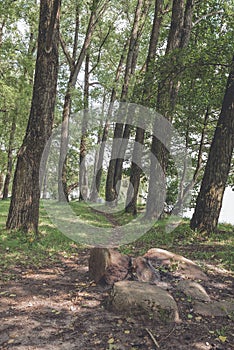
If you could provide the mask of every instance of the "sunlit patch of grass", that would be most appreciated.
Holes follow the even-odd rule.
[[[132,243],[121,246],[120,251],[132,255],[138,255],[143,254],[151,248],[156,247],[164,248],[184,255],[192,259],[211,262],[216,265],[230,270],[234,270],[234,227],[231,225],[221,224],[216,231],[207,237],[205,237],[198,232],[195,232],[190,229],[188,219],[183,219],[178,226],[170,229],[167,218],[158,221],[143,235]],[[63,257],[74,256],[78,254],[80,249],[84,249],[84,245],[78,244],[59,231],[54,225],[49,218],[45,208],[41,207],[40,212],[39,239],[32,234],[26,234],[20,231],[9,231],[5,229],[5,225],[9,206],[9,200],[0,202],[0,275],[5,274],[16,266],[23,268],[36,268],[42,266],[47,266],[57,261]],[[93,210],[87,203],[71,202],[70,204],[75,215],[80,221],[92,226],[97,227],[109,228],[114,225],[107,217],[97,210]],[[122,211],[117,213],[113,214],[113,219],[120,225],[125,225],[133,220],[135,217]],[[135,236],[134,225],[130,224],[128,233],[130,238]],[[105,241],[106,229],[96,238]],[[173,218],[170,218],[172,225],[174,224]],[[144,226],[142,223],[142,232],[144,232]]]
[[[11,279],[15,276],[9,271],[16,266],[21,269],[28,268],[38,268],[42,266],[47,266],[59,260],[59,256],[64,255],[68,256],[78,254],[78,251],[81,247],[63,234],[56,228],[54,226],[47,217],[46,213],[42,207],[41,211],[39,231],[39,237],[37,237],[33,234],[26,234],[18,230],[9,231],[5,229],[5,225],[9,206],[9,201],[1,201],[0,204],[1,211],[0,212],[0,270],[0,278],[4,278],[4,276],[10,276]]]
[[[201,234],[190,229],[188,219],[183,219],[179,225],[173,230],[167,230],[168,224],[168,220],[164,219],[156,222],[151,229],[136,241],[127,245],[121,247],[121,251],[126,254],[135,255],[143,254],[151,248],[156,247],[165,249],[182,254],[191,259],[208,261],[226,269],[234,271],[234,237],[233,233],[234,227],[231,225],[219,225],[218,230],[207,237],[205,237]]]
[[[125,225],[129,223],[134,219],[136,218],[131,214],[127,213],[123,210],[122,210],[120,211],[119,211],[115,213],[113,213],[113,218],[117,221],[119,226]]]
[[[102,213],[98,211],[98,207],[97,206],[97,210],[93,210],[91,205],[90,207],[89,204],[85,202],[79,202],[73,201],[75,202],[70,202],[69,204],[72,208],[73,212],[84,222],[91,225],[98,227],[111,227],[110,223],[107,219]]]

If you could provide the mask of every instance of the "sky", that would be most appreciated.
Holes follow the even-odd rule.
[[[234,225],[234,191],[229,187],[227,187],[225,191],[224,196],[223,203],[220,215],[219,222],[221,222],[230,223]]]

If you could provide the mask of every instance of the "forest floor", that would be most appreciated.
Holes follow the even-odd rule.
[[[190,299],[180,295],[176,298],[182,323],[159,324],[140,315],[128,317],[105,310],[103,303],[108,294],[108,290],[102,288],[89,279],[88,270],[89,249],[74,245],[69,253],[65,250],[44,256],[38,264],[26,257],[16,254],[9,265],[9,258],[13,248],[8,243],[0,245],[0,254],[2,262],[0,266],[0,350],[35,350],[46,349],[71,350],[75,349],[86,350],[96,349],[101,350],[151,350],[155,349],[170,350],[208,350],[212,349],[221,350],[229,350],[234,349],[234,315],[230,314],[224,317],[206,317],[195,314]],[[212,300],[234,298],[234,276],[230,269],[218,266],[214,258],[220,248],[217,244],[209,245],[198,245],[197,241],[181,245],[175,241],[169,250],[190,257],[199,252],[201,257],[204,252],[203,266],[210,280],[201,282],[210,296]],[[135,245],[134,255],[139,255],[146,248],[143,241]],[[147,241],[148,247],[154,247],[151,242]],[[165,245],[160,245],[161,248],[168,249]],[[3,264],[4,258],[7,263]]]

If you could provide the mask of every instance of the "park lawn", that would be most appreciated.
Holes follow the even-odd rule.
[[[167,249],[198,261],[202,264],[206,262],[214,264],[229,271],[234,271],[234,227],[228,224],[220,224],[217,231],[205,239],[197,232],[193,232],[189,227],[189,220],[183,219],[181,223],[172,231],[166,230],[167,224],[167,220],[157,221],[155,224],[148,232],[134,242],[120,247],[120,251],[133,256],[145,253],[149,249],[153,247],[158,247]],[[50,265],[64,257],[76,256],[80,250],[88,248],[73,241],[60,232],[50,221],[43,207],[40,208],[40,234],[38,239],[32,234],[27,235],[20,231],[9,231],[5,229],[5,224],[10,201],[0,201],[0,274],[4,272],[5,278],[9,278],[13,277],[14,273],[10,272],[15,266],[19,266],[27,268],[37,268]],[[130,214],[116,213],[110,223],[110,218],[97,211],[93,211],[86,203],[73,202],[72,207],[75,213],[87,223],[95,226],[104,228],[117,223],[120,225],[124,225],[131,220]],[[5,272],[9,270],[9,275]]]

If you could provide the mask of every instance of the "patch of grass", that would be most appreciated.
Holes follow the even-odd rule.
[[[210,262],[222,268],[234,271],[234,227],[231,225],[227,225],[223,224],[219,225],[217,231],[213,233],[208,237],[205,237],[201,234],[190,229],[188,219],[183,219],[179,225],[173,230],[168,229],[168,221],[164,219],[156,222],[154,226],[146,233],[136,241],[127,245],[121,247],[120,249],[123,253],[131,255],[142,255],[147,252],[151,248],[156,247],[166,249],[185,256],[191,259],[199,260]]]
[[[48,266],[56,261],[60,260],[61,256],[65,257],[78,254],[78,248],[83,248],[68,238],[52,225],[46,214],[45,210],[41,207],[41,212],[39,228],[40,231],[38,240],[33,234],[26,234],[18,230],[9,231],[5,229],[5,225],[9,206],[9,201],[0,201],[0,278],[4,279],[13,278],[14,276],[12,269],[17,266],[23,269],[26,268],[38,268],[44,266]]]
[[[134,218],[132,214],[127,213],[123,210],[122,210],[118,212],[113,214],[113,218],[117,221],[120,226],[125,225],[131,222]]]
[[[121,252],[131,255],[141,255],[151,248],[156,247],[164,248],[183,255],[189,258],[202,261],[207,261],[230,270],[234,270],[234,227],[230,225],[221,224],[215,232],[205,239],[200,233],[192,231],[189,226],[189,219],[183,219],[179,225],[173,229],[173,218],[171,218],[170,228],[167,219],[157,221],[150,230],[135,241],[129,244],[120,247]],[[35,268],[48,265],[60,260],[63,257],[75,256],[84,246],[78,244],[64,235],[53,225],[48,217],[46,210],[42,206],[40,209],[40,234],[38,239],[31,234],[27,235],[20,231],[6,231],[5,226],[9,205],[9,201],[0,201],[0,274],[1,276],[12,275],[11,271],[16,266],[23,268]],[[93,226],[107,228],[113,225],[106,216],[96,210],[94,210],[86,203],[71,202],[70,204],[74,213],[78,216],[81,221]],[[129,214],[120,212],[113,215],[113,219],[120,225],[125,225],[130,222],[134,218]]]
[[[98,205],[94,205],[97,210],[91,209],[93,208],[89,206],[89,204],[85,202],[80,202],[74,201],[69,203],[73,211],[79,218],[83,220],[88,224],[99,227],[111,227],[111,224],[101,212],[98,212]]]

